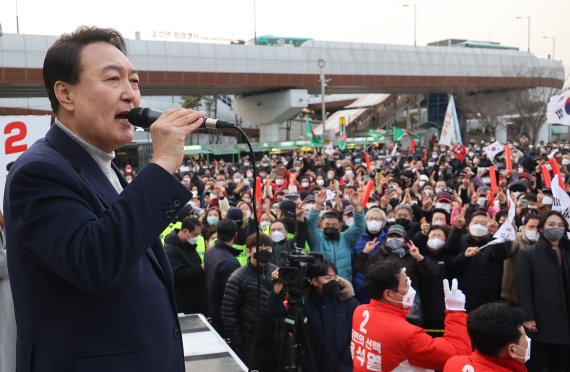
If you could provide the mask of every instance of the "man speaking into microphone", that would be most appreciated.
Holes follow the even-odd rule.
[[[43,67],[44,82],[56,121],[45,137],[34,144],[15,162],[8,176],[4,202],[8,262],[18,329],[17,352],[17,367],[20,372],[38,371],[47,372],[88,371],[125,372],[184,371],[182,341],[175,305],[172,273],[158,236],[192,196],[172,174],[183,160],[184,138],[202,125],[204,112],[174,108],[161,115],[151,126],[153,158],[128,185],[112,162],[115,149],[132,141],[135,130],[127,119],[129,111],[140,104],[139,76],[127,57],[124,39],[116,30],[80,27],[74,33],[62,35],[48,50]]]

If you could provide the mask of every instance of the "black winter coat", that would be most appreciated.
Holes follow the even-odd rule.
[[[171,265],[174,277],[174,286],[177,311],[180,313],[200,313],[208,315],[207,308],[206,279],[200,256],[196,250],[196,245],[181,241],[178,235],[178,229],[176,229],[165,238],[165,248],[168,259]]]
[[[303,297],[303,314],[306,318],[306,329],[311,341],[307,341],[302,334],[300,363],[304,372],[349,372],[353,370],[352,360],[350,350],[350,345],[352,329],[352,316],[359,303],[353,296],[344,302],[340,298],[340,291],[334,296],[320,296],[311,286],[308,291],[308,295]],[[283,301],[285,296],[283,291],[278,295],[271,291],[268,300],[270,310],[279,316],[284,317],[286,313]],[[314,357],[316,364],[316,368],[314,368],[310,352],[309,343],[313,346]]]
[[[537,243],[525,249],[518,252],[516,267],[516,282],[518,302],[525,313],[525,320],[534,320],[537,325],[537,333],[528,333],[531,338],[546,343],[570,345],[570,309],[569,305],[570,295],[570,241],[565,238],[560,241],[562,265],[559,265],[557,254],[551,247],[550,243],[541,235]]]
[[[212,319],[212,324],[219,334],[224,337],[223,323],[221,316],[221,311],[222,301],[227,280],[234,271],[240,268],[240,264],[236,258],[242,251],[229,246],[218,238],[215,246],[206,251],[204,261],[206,276],[206,281],[208,297],[208,307],[210,315]]]
[[[451,247],[450,242],[459,240],[458,246],[459,251],[451,261],[451,267],[452,273],[458,280],[459,287],[466,296],[466,310],[469,312],[486,303],[496,301],[500,299],[504,260],[508,257],[509,251],[503,242],[482,249],[475,255],[471,257],[466,257],[465,252],[468,247],[482,247],[493,239],[489,236],[476,240],[469,234],[462,235],[458,240],[454,236],[461,233],[461,230],[453,229],[446,243],[446,249],[451,250],[456,246]]]
[[[254,334],[255,324],[259,320],[258,336],[255,348],[254,365],[249,366],[253,369],[266,370],[261,367],[268,365],[264,361],[270,361],[275,359],[277,354],[279,320],[268,309],[268,295],[273,289],[273,284],[270,273],[278,267],[270,263],[260,269],[260,296],[258,296],[257,278],[258,268],[249,262],[248,264],[235,271],[228,280],[224,294],[222,305],[222,317],[226,335],[230,340],[230,344],[239,356],[247,363]],[[258,318],[257,309],[258,297],[260,302],[260,313]]]

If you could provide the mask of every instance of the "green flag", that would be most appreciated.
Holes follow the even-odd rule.
[[[370,129],[369,128],[368,134],[369,136],[374,138],[375,141],[382,140],[384,139],[387,133],[387,130],[378,131]]]
[[[320,145],[320,141],[318,137],[314,132],[311,125],[311,121],[312,120],[308,119],[306,121],[305,127],[306,125],[306,133],[307,137],[309,137],[311,141],[313,146],[315,146]]]
[[[338,146],[340,150],[340,151],[344,151],[346,147],[347,138],[346,133],[344,122],[344,118],[341,119],[343,119],[340,124],[339,127],[340,128],[339,137],[337,141]]]
[[[417,140],[415,141],[420,141],[420,136],[413,133],[412,131],[406,130],[402,128],[394,128],[394,141],[397,142],[401,140],[403,136],[410,136],[410,138]]]

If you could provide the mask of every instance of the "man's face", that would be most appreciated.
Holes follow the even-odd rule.
[[[323,218],[322,225],[323,229],[328,227],[332,227],[338,229],[340,228],[340,223],[338,219],[334,218],[325,218],[324,220]]]
[[[526,224],[522,228],[526,231],[538,231],[538,229],[539,219],[533,219],[535,218],[528,220]]]
[[[446,215],[440,212],[435,212],[437,213],[433,213],[432,218],[432,225],[445,225],[447,224],[446,219]]]
[[[126,115],[132,108],[140,105],[140,92],[138,86],[139,78],[134,66],[121,51],[109,43],[101,42],[95,42],[84,47],[80,57],[81,70],[79,80],[75,85],[68,84],[68,93],[62,102],[62,97],[58,94],[61,104],[60,112],[66,125],[88,143],[106,152],[110,152],[119,147],[132,141],[134,134],[134,127],[128,122]]]
[[[320,292],[322,292],[323,286],[329,282],[336,279],[337,276],[332,268],[329,267],[326,275],[319,276],[311,279],[311,284],[317,288]]]
[[[396,212],[395,217],[397,219],[405,219],[409,221],[413,220],[412,219],[412,217],[407,209],[401,209]]]

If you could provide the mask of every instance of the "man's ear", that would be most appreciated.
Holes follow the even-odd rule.
[[[515,350],[516,348],[514,343],[511,343],[506,346],[506,353],[508,356],[509,357],[516,360],[519,356],[515,353]]]
[[[53,87],[55,95],[59,102],[62,107],[68,111],[72,111],[74,107],[74,96],[71,85],[58,79]]]
[[[383,293],[383,299],[388,301],[392,299],[391,298],[390,294],[391,290],[389,289],[385,289]]]

